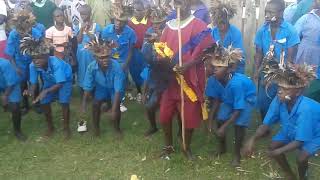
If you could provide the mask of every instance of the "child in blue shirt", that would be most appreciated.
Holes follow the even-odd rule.
[[[248,141],[244,147],[243,152],[244,154],[248,155],[252,154],[255,143],[261,138],[267,135],[273,125],[280,124],[280,129],[276,135],[272,139],[271,145],[269,146],[268,155],[277,162],[285,174],[285,179],[296,179],[295,173],[291,169],[286,159],[285,155],[290,151],[299,150],[299,153],[297,157],[297,164],[299,176],[299,179],[306,179],[306,174],[308,166],[308,159],[316,153],[320,148],[320,104],[313,100],[303,96],[302,94],[304,89],[316,76],[314,69],[310,66],[306,65],[285,66],[284,63],[278,65],[277,63],[273,65],[265,66],[266,77],[267,83],[274,82],[279,86],[276,97],[273,100],[264,119],[263,124],[259,126],[255,133]]]
[[[1,98],[1,102],[5,112],[8,108],[11,113],[12,120],[14,133],[17,139],[22,141],[26,140],[26,136],[21,132],[21,112],[20,108],[21,94],[19,79],[15,69],[13,65],[8,60],[0,58],[0,93],[2,94]]]
[[[65,139],[69,139],[71,135],[69,124],[70,118],[70,110],[69,106],[71,98],[72,90],[72,71],[71,66],[67,63],[54,56],[49,56],[51,46],[46,41],[42,40],[35,42],[31,42],[35,40],[28,40],[23,43],[29,43],[34,45],[32,46],[26,46],[25,50],[32,58],[32,62],[29,67],[30,75],[30,82],[31,86],[28,94],[32,97],[34,104],[39,102],[46,118],[47,124],[47,131],[45,136],[50,137],[53,135],[54,128],[52,116],[51,103],[57,98],[62,108],[63,128]],[[41,90],[39,95],[35,95],[36,85],[38,83],[39,77],[43,81]]]
[[[229,22],[231,18],[233,18],[236,12],[236,9],[234,9],[230,6],[222,3],[217,8],[216,7],[212,13],[213,21],[214,26],[212,30],[212,35],[216,42],[219,42],[223,47],[228,48],[230,45],[234,48],[238,48],[242,50],[243,58],[239,63],[237,66],[236,72],[244,74],[245,72],[245,52],[243,44],[243,40],[242,35],[240,31],[237,27],[233,25]]]
[[[156,112],[159,106],[160,94],[160,89],[156,87],[155,81],[151,78],[151,71],[157,68],[161,68],[154,63],[156,60],[156,52],[153,44],[159,40],[163,29],[166,18],[166,13],[159,9],[153,9],[150,16],[153,24],[147,31],[145,35],[145,40],[142,46],[141,50],[147,65],[142,71],[141,76],[144,82],[143,86],[142,99],[143,104],[145,105],[147,117],[150,123],[150,127],[145,134],[145,136],[149,136],[157,132],[158,130],[156,123]]]
[[[82,112],[86,112],[87,101],[91,92],[94,98],[92,112],[93,110],[93,120],[94,136],[100,136],[100,125],[101,107],[102,103],[106,101],[110,104],[112,101],[111,113],[112,119],[114,123],[114,127],[117,135],[121,135],[122,133],[120,129],[120,120],[121,116],[120,109],[120,103],[125,91],[125,75],[122,69],[120,64],[111,58],[111,49],[109,45],[105,42],[100,42],[94,41],[89,44],[88,49],[94,54],[95,61],[91,62],[88,67],[86,73],[84,80],[84,84],[83,88],[84,92],[84,96],[82,102]]]
[[[273,98],[275,97],[277,90],[276,86],[271,86],[266,93],[265,89],[264,78],[263,72],[259,71],[263,61],[263,57],[268,53],[271,46],[273,46],[275,59],[279,59],[282,50],[286,51],[285,52],[285,60],[291,64],[295,58],[295,53],[297,46],[300,42],[300,40],[296,30],[291,24],[283,20],[283,12],[285,8],[285,4],[284,0],[271,0],[267,2],[265,10],[265,22],[263,26],[258,29],[254,42],[256,47],[256,53],[254,57],[255,61],[254,78],[255,81],[258,85],[258,105],[262,118],[263,119]]]
[[[216,123],[213,124],[213,130],[218,137],[219,141],[218,155],[222,154],[226,152],[226,129],[229,125],[234,124],[235,136],[235,150],[232,165],[235,166],[239,166],[241,157],[240,152],[243,139],[245,135],[245,131],[248,126],[251,119],[252,111],[256,102],[256,90],[255,85],[252,80],[245,75],[238,73],[233,73],[237,63],[242,59],[242,53],[240,49],[232,49],[230,46],[228,50],[220,46],[218,46],[214,52],[210,52],[207,56],[210,64],[213,66],[213,75],[209,77],[206,89],[206,95],[209,99],[212,105],[210,111],[209,120],[210,130],[212,121],[216,119]]]
[[[83,94],[84,80],[88,65],[95,60],[92,53],[87,49],[86,50],[85,45],[91,41],[92,39],[99,38],[102,31],[102,29],[100,25],[96,23],[92,22],[91,15],[92,17],[92,10],[90,6],[88,5],[83,5],[78,8],[83,23],[79,24],[81,27],[79,32],[78,33],[77,38],[79,45],[78,43],[77,56],[77,66],[78,64],[77,72],[77,78],[78,86],[80,87],[80,91],[81,99]]]
[[[114,20],[114,24],[110,24],[105,27],[102,32],[101,36],[104,41],[114,43],[116,46],[112,48],[112,58],[116,60],[119,64],[120,63],[122,68],[126,75],[126,80],[127,80],[130,66],[132,67],[131,63],[130,63],[133,58],[132,59],[134,48],[135,43],[136,45],[137,38],[135,33],[133,29],[132,29],[127,25],[130,14],[124,9],[117,7],[113,7],[115,8],[113,16]],[[122,105],[121,105],[124,110],[128,109]],[[141,79],[139,75],[138,73],[139,79]],[[138,76],[132,76],[133,78]],[[120,9],[115,9],[118,8]]]
[[[5,53],[9,56],[17,71],[21,86],[22,92],[28,88],[28,84],[27,84],[29,77],[29,65],[32,61],[30,56],[24,53],[20,49],[21,43],[20,41],[27,36],[30,36],[35,39],[39,39],[43,38],[44,34],[39,28],[35,26],[36,24],[33,14],[28,10],[19,10],[15,15],[13,21],[15,24],[15,29],[11,30],[11,31],[8,37],[7,44],[5,51]],[[28,111],[30,107],[29,106],[28,97],[23,97],[23,104],[24,106],[22,110],[24,113]]]

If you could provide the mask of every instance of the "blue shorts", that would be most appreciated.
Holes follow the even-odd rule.
[[[247,102],[245,108],[241,110],[240,115],[236,121],[235,120],[235,125],[241,126],[248,127],[251,119],[252,111],[254,107],[255,106]],[[230,105],[223,103],[221,103],[217,117],[218,121],[223,122],[224,122],[230,119],[231,115],[234,110]]]
[[[48,93],[46,97],[40,101],[40,104],[48,104],[52,102],[57,99],[58,99],[58,102],[62,104],[69,104],[71,99],[72,93],[72,82],[67,81],[69,82],[64,82],[62,87],[55,93]],[[46,88],[50,88],[52,86],[47,86],[49,87],[44,87],[46,90]]]
[[[299,148],[302,149],[304,151],[305,151],[311,156],[312,156],[317,153],[320,149],[320,137],[318,137],[310,141],[302,143],[304,144]],[[281,142],[285,144],[290,144],[288,143],[292,142],[292,139],[287,136],[287,133],[282,130],[280,130],[272,139],[272,141]]]
[[[8,102],[11,103],[18,103],[20,102],[22,97],[21,95],[21,91],[20,84],[15,84],[17,85],[14,85],[13,89],[8,98]],[[5,89],[0,89],[0,92],[3,92],[4,90]]]
[[[104,87],[100,86],[96,86],[94,90],[94,100],[99,101],[111,101],[109,100],[113,101],[115,92],[111,89]],[[124,96],[125,93],[124,92],[120,92],[120,102]]]

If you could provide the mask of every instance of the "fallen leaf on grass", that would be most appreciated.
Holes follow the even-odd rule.
[[[200,156],[197,157],[201,160],[202,160],[204,159]]]
[[[219,162],[215,161],[215,165],[218,165],[222,163]]]
[[[36,158],[38,157],[34,155],[33,157]]]
[[[105,159],[102,158],[98,160],[102,161]]]
[[[165,170],[165,173],[169,172],[171,169],[172,168],[167,168],[169,169]]]
[[[131,176],[130,180],[139,180],[137,176],[138,175],[131,175]]]
[[[146,156],[144,156],[141,161],[144,162],[142,161],[146,161],[147,157],[146,159]]]

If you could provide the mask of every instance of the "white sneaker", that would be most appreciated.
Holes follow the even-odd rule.
[[[120,107],[120,111],[123,112],[124,112],[128,110],[127,107],[125,107],[121,102]]]
[[[141,103],[142,101],[142,97],[141,93],[138,93],[136,99],[138,103]]]
[[[78,122],[78,127],[77,131],[80,132],[86,132],[87,130],[86,121],[82,121]]]

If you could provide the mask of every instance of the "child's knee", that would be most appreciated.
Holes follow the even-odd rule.
[[[302,164],[307,163],[309,158],[309,154],[307,152],[303,151],[298,155],[297,160],[297,162],[298,164]]]

